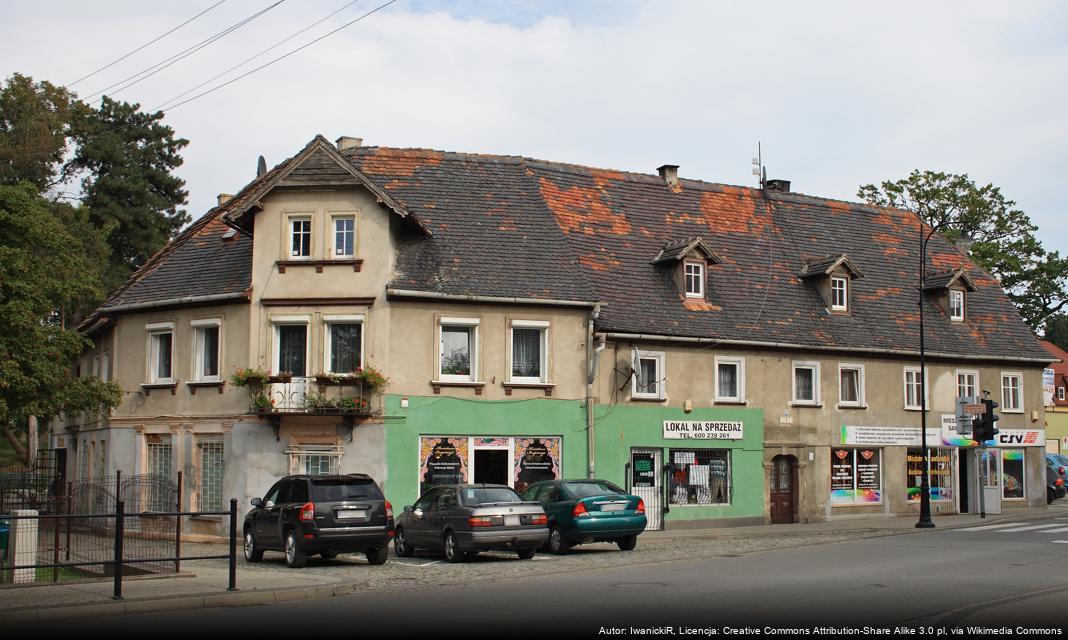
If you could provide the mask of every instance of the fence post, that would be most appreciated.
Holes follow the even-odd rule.
[[[120,500],[116,503],[115,528],[114,555],[114,588],[113,599],[118,600],[122,600],[122,580],[123,558],[124,516],[124,502]]]
[[[60,532],[61,522],[57,519],[52,519],[51,523],[53,527],[53,564],[59,565],[60,560]],[[63,500],[63,495],[57,494],[54,500],[54,507],[52,511],[53,515],[58,515],[60,512],[60,504]],[[59,572],[59,567],[55,566],[52,572],[52,582],[58,582]]]
[[[69,481],[67,489],[66,510],[67,518],[65,518],[66,530],[66,538],[65,559],[68,563],[71,558],[71,518],[69,517],[72,512],[73,500],[73,482]]]
[[[122,490],[121,483],[121,477],[122,473],[121,470],[116,470],[116,504],[122,500],[122,496],[121,491]]]
[[[182,515],[176,515],[175,532],[175,573],[180,572],[181,550],[181,529]],[[180,513],[182,509],[183,475],[183,471],[177,471],[177,504],[176,513]]]
[[[228,591],[236,591],[236,563],[237,509],[237,500],[231,497],[230,502],[229,527],[230,525],[229,538],[229,580]]]

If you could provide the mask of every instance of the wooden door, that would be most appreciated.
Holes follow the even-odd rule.
[[[797,521],[797,459],[793,456],[779,455],[772,460],[769,482],[771,523],[776,524],[792,523]]]

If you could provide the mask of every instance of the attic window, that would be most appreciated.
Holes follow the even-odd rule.
[[[965,317],[965,291],[960,289],[951,289],[949,293],[949,303],[950,319],[954,321],[963,321]]]
[[[685,287],[685,294],[687,298],[704,298],[704,265],[694,262],[686,262],[684,267]]]
[[[837,311],[843,311],[848,310],[848,279],[844,277],[831,277],[831,309]]]

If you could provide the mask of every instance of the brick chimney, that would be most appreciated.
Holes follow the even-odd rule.
[[[224,193],[220,193],[217,197],[217,201],[219,206],[224,205],[234,197],[233,194]]]
[[[362,138],[345,136],[337,137],[336,144],[337,150],[341,152],[350,151],[357,149],[362,145]]]

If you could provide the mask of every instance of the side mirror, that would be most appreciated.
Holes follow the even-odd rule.
[[[420,517],[423,515],[423,511],[420,509],[416,509],[412,511],[412,512],[415,517]]]
[[[252,498],[251,501],[251,505],[254,507],[258,507],[262,506],[262,502],[261,498],[256,497],[258,498]]]
[[[403,512],[407,513],[411,511],[413,507],[409,506],[404,506],[403,508]]]

